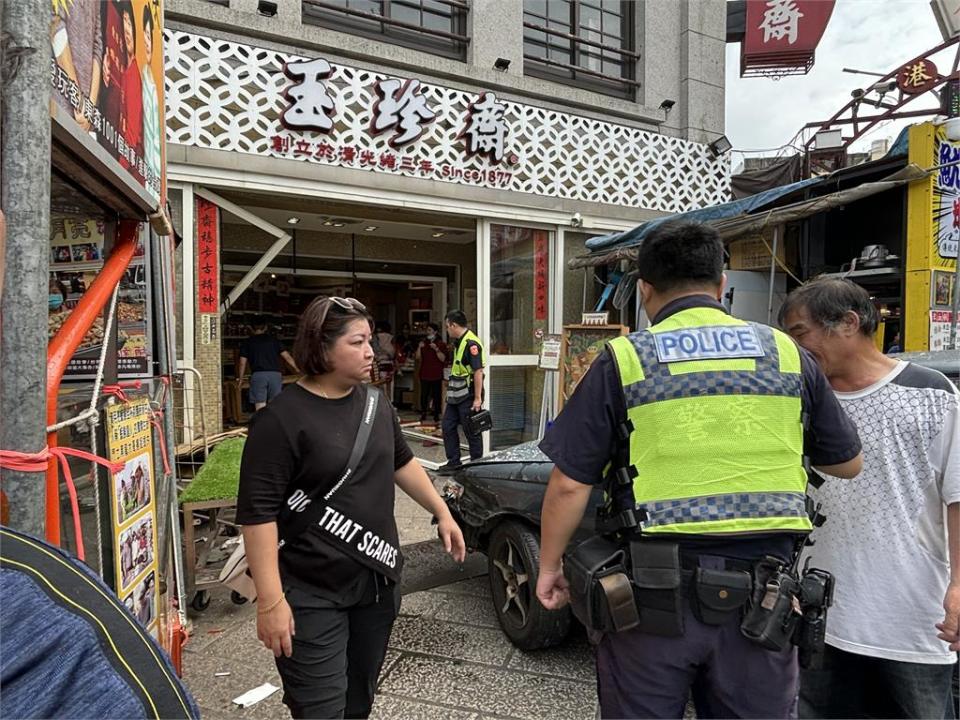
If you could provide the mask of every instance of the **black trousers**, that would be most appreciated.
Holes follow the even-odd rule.
[[[426,416],[430,406],[429,402],[432,398],[433,404],[433,416],[435,420],[439,420],[442,403],[442,380],[428,380],[420,379],[420,395],[421,415]]]
[[[468,399],[458,404],[448,402],[441,423],[446,456],[448,461],[456,465],[461,462],[461,451],[458,427],[463,426],[465,435],[468,443],[471,460],[479,459],[483,454],[482,436],[478,434],[471,434],[467,429],[466,421],[472,414],[472,400]]]
[[[295,625],[292,656],[275,659],[284,689],[283,702],[287,705],[293,718],[365,718],[369,717],[392,626],[399,611],[400,599],[399,587],[395,584],[385,585],[378,575],[375,582],[372,578],[356,606],[333,607],[331,602],[295,588],[287,590],[287,600],[293,612]]]

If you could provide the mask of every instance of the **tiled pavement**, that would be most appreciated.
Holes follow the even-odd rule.
[[[527,653],[515,649],[500,631],[491,601],[483,556],[471,556],[461,571],[440,553],[437,542],[422,542],[436,537],[427,515],[404,496],[397,502],[397,516],[403,544],[419,543],[409,548],[401,614],[394,627],[372,717],[384,720],[388,718],[522,718],[532,720],[588,720],[595,717],[596,698],[592,654],[582,634],[574,634],[561,648]],[[288,718],[279,692],[252,707],[241,710],[231,699],[265,682],[280,685],[271,653],[256,641],[254,609],[249,606],[233,606],[226,591],[215,590],[209,609],[195,618],[194,636],[184,651],[185,680],[197,699],[205,718]]]

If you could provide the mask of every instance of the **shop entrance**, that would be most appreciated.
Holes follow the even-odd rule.
[[[235,383],[241,345],[257,326],[266,325],[285,350],[292,351],[299,315],[314,298],[323,295],[354,296],[366,305],[382,333],[376,334],[385,357],[374,380],[383,385],[397,409],[416,455],[427,462],[443,463],[441,433],[433,416],[443,411],[428,397],[426,409],[421,401],[421,365],[415,353],[432,323],[442,330],[444,317],[450,309],[463,308],[475,328],[477,314],[476,225],[475,219],[361,205],[319,203],[310,199],[216,189],[209,191],[198,189],[197,193],[221,207],[221,334],[218,345],[223,397],[222,421],[225,427],[245,424],[253,414],[247,382]],[[285,368],[284,383],[298,379],[291,368]]]

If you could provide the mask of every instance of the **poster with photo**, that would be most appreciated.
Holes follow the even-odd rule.
[[[939,271],[933,271],[933,280],[932,284],[933,300],[933,305],[937,307],[952,309],[955,280],[955,275],[953,272]]]
[[[118,595],[148,629],[155,624],[159,604],[157,578],[157,559],[156,494],[149,398],[143,397],[110,405],[106,409],[106,435],[109,460],[116,463],[122,463],[123,467],[111,476],[110,488],[111,510],[114,540],[114,585]]]
[[[53,98],[60,109],[59,116],[75,124],[91,143],[100,145],[116,162],[115,172],[128,174],[162,206],[165,201],[164,154],[164,94],[163,9],[161,0],[53,0],[50,21],[50,78]]]
[[[55,216],[51,219],[48,333],[51,340],[96,278],[104,263],[104,224],[102,220]],[[152,353],[152,337],[150,329],[150,315],[151,305],[148,262],[141,241],[134,257],[121,280],[115,319],[118,336],[118,372],[124,378],[150,376]],[[97,370],[105,329],[103,318],[98,317],[69,362],[64,377],[76,379],[94,377]]]

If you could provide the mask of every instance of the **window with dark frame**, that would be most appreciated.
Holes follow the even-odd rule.
[[[636,98],[636,68],[639,55],[634,48],[634,9],[631,0],[523,0],[524,22],[524,74],[578,86],[605,94],[632,100]]]
[[[302,0],[302,18],[304,23],[319,25],[334,30],[383,40],[406,47],[459,60],[465,60],[469,38],[467,34],[467,14],[469,7],[467,0]]]

